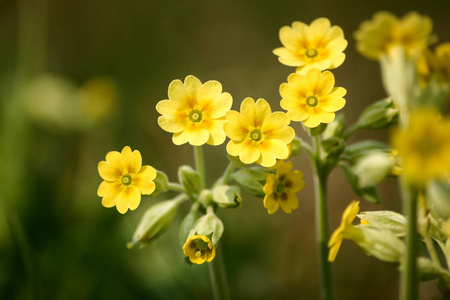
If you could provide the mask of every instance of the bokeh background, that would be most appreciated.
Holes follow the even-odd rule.
[[[400,16],[412,10],[431,16],[440,42],[450,41],[449,0],[421,1],[326,1],[215,1],[31,0],[0,0],[0,299],[208,299],[212,297],[207,266],[186,266],[178,239],[178,226],[188,207],[182,206],[170,230],[147,248],[129,250],[125,247],[145,209],[164,197],[146,198],[137,210],[121,216],[116,210],[103,208],[96,190],[101,181],[96,167],[109,150],[120,150],[126,145],[141,151],[144,163],[163,171],[175,182],[178,165],[193,164],[192,147],[172,145],[171,136],[157,126],[156,102],[167,97],[167,88],[170,81],[192,74],[204,81],[215,79],[233,96],[235,110],[245,97],[266,98],[275,110],[280,110],[278,87],[294,69],[280,64],[271,51],[279,46],[278,29],[297,20],[309,23],[317,17],[328,17],[333,24],[342,27],[349,42],[346,62],[334,72],[337,85],[347,88],[347,105],[342,111],[350,125],[368,104],[385,96],[381,83],[378,64],[367,60],[357,53],[352,35],[360,23],[380,10],[388,10]],[[300,208],[289,215],[279,212],[269,217],[261,201],[245,193],[242,208],[219,211],[226,228],[220,250],[224,257],[232,299],[317,299],[319,295],[311,170],[306,157],[301,155],[294,159],[294,166],[305,173],[306,188],[299,194]],[[398,292],[398,273],[396,265],[382,262],[367,256],[351,242],[344,242],[333,268],[336,299],[396,299]],[[343,171],[338,169],[332,173],[329,182],[330,230],[337,228],[344,207],[356,197],[348,186]],[[385,209],[400,211],[396,180],[389,179],[380,184],[381,206],[362,202],[362,210]],[[227,164],[225,145],[205,148],[208,181],[213,182]],[[421,299],[441,299],[435,282],[421,284]],[[349,142],[369,138],[388,140],[388,132],[359,132]],[[295,129],[301,130],[300,124],[293,124]]]

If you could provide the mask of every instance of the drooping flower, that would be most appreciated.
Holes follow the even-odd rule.
[[[157,111],[162,115],[158,119],[158,123],[162,129],[173,134],[173,142],[177,145],[188,143],[195,146],[199,146],[206,143],[210,145],[220,145],[225,141],[226,137],[223,129],[223,125],[226,120],[225,116],[226,112],[230,110],[232,103],[232,96],[228,93],[222,93],[222,85],[217,81],[208,81],[202,85],[200,80],[190,74],[185,79],[184,84],[179,80],[175,80],[170,83],[168,93],[169,99],[159,101],[156,107]]]
[[[263,189],[265,194],[264,201],[264,206],[268,211],[269,214],[273,214],[278,211],[280,205],[284,212],[289,213],[298,208],[298,199],[296,194],[304,188],[303,173],[297,170],[292,171],[292,161],[286,162],[282,162],[278,168],[275,174],[269,174]]]
[[[343,213],[340,226],[334,231],[328,243],[328,247],[330,247],[328,258],[329,261],[332,262],[334,261],[344,238],[348,238],[351,234],[354,228],[352,224],[353,221],[356,217],[359,211],[359,201],[352,201],[347,207]]]
[[[343,108],[346,102],[343,97],[346,93],[346,89],[339,87],[334,87],[335,82],[333,74],[329,71],[321,72],[317,69],[311,69],[306,75],[302,75],[294,73],[288,76],[288,83],[281,84],[280,89],[280,93],[283,99],[281,101],[281,107],[287,111],[287,114],[292,121],[302,121],[304,125],[310,128],[316,127],[321,123],[329,123],[333,121],[335,117],[335,112]]]
[[[422,85],[425,85],[429,80],[432,74],[439,76],[440,81],[448,83],[450,82],[450,43],[444,43],[437,46],[434,52],[427,49],[423,52],[418,61],[417,66],[419,77],[421,80]]]
[[[390,49],[394,46],[399,45],[403,46],[408,56],[417,55],[429,45],[432,39],[430,36],[433,27],[432,20],[426,16],[422,16],[415,12],[407,13],[401,20],[391,13],[382,11],[375,14],[372,20],[364,21],[354,35],[357,42],[356,47],[361,54],[370,59],[378,60],[381,55],[388,54]]]
[[[183,250],[184,254],[188,257],[191,262],[197,264],[202,264],[205,262],[211,262],[214,258],[216,254],[216,249],[211,241],[207,236],[203,235],[193,235],[187,239],[183,246]]]
[[[241,161],[246,164],[257,163],[265,167],[270,167],[276,164],[276,159],[285,159],[289,154],[288,144],[294,139],[295,133],[294,129],[288,126],[290,121],[287,115],[282,112],[272,112],[269,104],[263,99],[258,99],[256,103],[252,98],[248,97],[242,102],[240,112],[234,111],[230,111],[226,114],[227,120],[224,126],[225,133],[231,139],[227,145],[227,152],[233,156],[238,156]]]
[[[425,184],[431,179],[437,179],[450,174],[450,120],[447,118],[442,118],[438,112],[431,110],[421,110],[411,115],[409,128],[402,129],[395,131],[392,137],[392,146],[399,151],[402,165],[402,173],[407,179],[411,183],[421,186]]]
[[[153,181],[156,177],[156,170],[152,167],[148,165],[142,166],[142,158],[140,153],[137,149],[132,152],[131,147],[125,146],[121,153],[117,151],[111,151],[106,156],[106,161],[101,161],[98,165],[98,172],[104,181],[100,185],[97,192],[98,196],[102,198],[102,205],[106,207],[116,207],[119,212],[123,214],[129,210],[134,210],[139,206],[141,199],[141,194],[148,195],[152,193],[155,189],[155,184]]]
[[[345,40],[343,30],[338,26],[331,26],[330,21],[326,18],[318,18],[309,25],[298,21],[292,23],[292,27],[286,26],[282,27],[279,32],[279,38],[284,47],[274,49],[273,53],[279,57],[279,61],[283,64],[297,67],[296,71],[303,75],[311,69],[316,68],[322,70],[338,68],[345,61],[345,55],[343,52],[347,46],[347,40]]]

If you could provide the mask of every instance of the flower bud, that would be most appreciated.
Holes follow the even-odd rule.
[[[212,212],[208,212],[207,214],[199,218],[195,223],[189,234],[189,236],[199,235],[206,236],[210,239],[214,246],[216,246],[224,231],[224,227],[222,221]]]
[[[393,166],[393,162],[388,153],[380,152],[373,152],[368,154],[359,160],[353,168],[354,173],[358,176],[358,183],[361,188],[369,187],[370,186],[374,186],[389,175]]]
[[[201,189],[201,178],[198,172],[193,169],[192,167],[186,165],[182,165],[178,170],[178,177],[180,182],[183,186],[185,189],[186,193],[192,196],[192,195],[199,194]]]
[[[390,231],[397,236],[404,236],[406,233],[406,218],[402,215],[398,213],[391,211],[370,211],[368,212],[362,212],[357,215],[361,220],[361,224],[364,220],[368,224],[377,227],[381,227]]]
[[[218,185],[213,188],[212,192],[212,196],[213,200],[219,207],[224,208],[231,208],[241,206],[241,203],[242,199],[240,193],[240,188],[237,186],[222,185]]]
[[[341,114],[337,116],[333,122],[329,123],[326,129],[323,133],[322,136],[324,140],[333,137],[342,137],[345,129],[345,115]]]
[[[371,130],[375,130],[384,129],[396,123],[398,115],[398,109],[396,108],[392,98],[385,98],[387,99],[380,100],[374,103],[365,109],[354,126],[359,130],[367,129]]]

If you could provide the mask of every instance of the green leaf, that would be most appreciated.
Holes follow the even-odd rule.
[[[389,153],[392,149],[388,144],[381,142],[373,140],[363,140],[365,141],[358,142],[351,145],[347,145],[343,154],[342,158],[347,161],[353,166],[360,158],[364,156],[368,153],[373,151],[377,151]]]

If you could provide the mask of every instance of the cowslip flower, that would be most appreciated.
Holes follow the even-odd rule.
[[[282,112],[272,112],[270,106],[266,100],[262,99],[258,99],[256,103],[252,98],[248,97],[241,103],[240,112],[234,111],[230,111],[226,113],[227,121],[224,126],[225,133],[231,139],[228,143],[226,148],[228,153],[233,156],[238,156],[241,161],[246,164],[257,163],[265,167],[270,167],[276,164],[276,159],[285,159],[289,154],[288,144],[294,139],[295,133],[294,129],[288,126],[290,121],[287,115]]]
[[[292,121],[302,121],[306,127],[312,128],[317,126],[321,123],[329,123],[333,121],[335,117],[335,112],[343,108],[346,102],[343,97],[346,93],[346,89],[339,87],[334,87],[335,81],[333,74],[329,71],[322,72],[317,69],[311,69],[306,75],[302,75],[294,73],[289,75],[287,83],[280,84],[280,94],[283,98],[280,103],[282,108],[287,110],[287,114]]]
[[[422,16],[415,12],[410,12],[400,19],[391,13],[382,11],[375,14],[372,20],[364,21],[354,35],[357,42],[356,47],[361,54],[370,59],[377,60],[383,55],[388,54],[390,49],[394,46],[399,45],[403,46],[407,55],[412,56],[418,55],[422,50],[426,49],[432,39],[430,36],[433,26],[432,20],[426,16]]]
[[[232,96],[228,93],[222,93],[222,85],[217,81],[208,81],[203,84],[194,76],[190,75],[185,78],[184,83],[179,80],[175,80],[170,83],[168,91],[168,99],[159,101],[156,107],[157,111],[162,115],[158,119],[158,123],[162,129],[173,134],[173,141],[175,145],[180,145],[188,143],[195,146],[199,146],[206,143],[210,145],[220,145],[225,141],[226,137],[223,129],[223,125],[226,120],[225,116],[226,112],[230,110],[232,103]]]
[[[269,214],[273,214],[278,211],[280,205],[284,212],[289,213],[298,208],[298,199],[296,194],[304,188],[305,184],[303,180],[303,172],[296,170],[292,172],[292,161],[286,162],[282,162],[278,168],[275,174],[269,174],[266,180],[266,183],[263,188],[264,193],[266,194],[263,201],[265,207],[268,211]]]
[[[398,150],[400,156],[402,167],[402,173],[410,183],[421,186],[427,183],[431,179],[437,179],[450,174],[450,120],[447,118],[442,118],[438,112],[431,110],[421,110],[411,115],[409,128],[399,129],[394,132],[391,139],[393,147]]]
[[[417,63],[417,68],[422,85],[425,85],[429,81],[431,74],[437,74],[440,80],[444,82],[450,82],[450,43],[444,43],[437,46],[433,52],[427,49],[423,52],[419,59]]]
[[[130,147],[126,146],[121,153],[117,151],[111,151],[106,156],[106,161],[101,161],[98,165],[98,171],[103,181],[100,185],[97,192],[98,196],[102,198],[102,205],[109,208],[115,206],[120,213],[125,214],[129,209],[134,210],[139,206],[141,199],[141,194],[148,195],[152,193],[155,189],[155,184],[153,181],[156,177],[156,171],[153,167],[146,165],[142,166],[142,158],[140,152],[137,150],[132,151]]]
[[[197,264],[202,264],[205,262],[211,262],[214,258],[216,254],[216,249],[211,241],[207,236],[203,235],[193,235],[187,239],[183,246],[183,250],[184,254],[188,257],[191,262]]]
[[[341,222],[339,227],[334,231],[328,243],[328,247],[330,247],[328,258],[329,261],[332,262],[334,261],[344,238],[349,238],[352,234],[355,229],[352,224],[357,215],[359,211],[359,201],[352,201],[346,208],[342,216]]]
[[[292,23],[292,27],[286,26],[282,27],[279,32],[279,38],[284,47],[274,49],[273,53],[279,57],[279,61],[284,65],[297,67],[296,71],[303,75],[312,68],[317,68],[321,70],[332,69],[339,67],[345,61],[345,55],[343,52],[349,43],[345,40],[343,30],[338,26],[331,26],[330,21],[326,18],[318,18],[309,25],[298,21]]]

